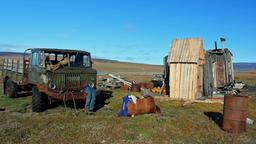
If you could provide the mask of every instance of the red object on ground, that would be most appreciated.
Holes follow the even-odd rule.
[[[129,103],[128,106],[128,116],[136,115],[140,114],[157,113],[161,113],[161,111],[159,107],[157,106],[156,105],[153,97],[147,97],[145,98],[139,99],[138,98],[136,103]]]
[[[224,107],[223,114],[224,112],[223,128],[224,130],[232,133],[236,133],[238,134],[246,131],[246,122],[247,116],[248,100],[248,96],[244,96],[230,95],[226,94],[224,98]]]

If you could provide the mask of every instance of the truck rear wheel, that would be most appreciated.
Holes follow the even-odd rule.
[[[9,79],[5,82],[5,87],[4,85],[5,90],[4,91],[6,96],[13,98],[17,97],[17,85]]]
[[[41,112],[45,110],[45,108],[46,110],[49,103],[49,101],[47,95],[46,95],[43,93],[39,92],[37,87],[35,85],[32,89],[32,111],[35,112]]]

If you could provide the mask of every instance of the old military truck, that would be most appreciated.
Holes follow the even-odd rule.
[[[71,100],[78,101],[83,101],[87,95],[80,91],[83,86],[92,84],[96,85],[96,77],[97,73],[95,69],[92,68],[92,63],[90,53],[85,51],[75,50],[60,49],[38,48],[34,48],[25,50],[22,60],[12,59],[8,58],[3,60],[1,75],[2,74],[4,78],[3,83],[4,93],[10,97],[17,97],[17,93],[23,91],[32,91],[32,112],[41,112],[46,109],[48,104],[58,100],[65,101]]]

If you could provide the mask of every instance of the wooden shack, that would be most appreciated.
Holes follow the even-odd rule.
[[[217,49],[217,45],[216,48],[213,50],[208,50],[206,53],[204,69],[204,95],[207,96],[212,96],[213,92],[218,90],[219,89],[223,89],[223,87],[227,86],[232,84],[234,80],[234,72],[232,60],[232,53],[227,48]]]
[[[201,38],[189,38],[187,39],[175,39],[173,40],[171,45],[168,59],[168,63],[170,67],[170,81],[169,79],[170,92],[169,96],[173,99],[180,100],[194,100],[203,95],[203,67],[205,56],[205,52],[203,46],[203,42]]]

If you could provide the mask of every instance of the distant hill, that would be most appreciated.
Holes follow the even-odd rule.
[[[256,63],[250,63],[240,62],[236,62],[238,63],[234,63],[234,70],[237,71],[256,71]],[[138,63],[123,62],[116,60],[105,59],[93,58],[93,61],[98,62],[116,63],[125,63],[136,64]],[[23,54],[24,53],[18,52],[0,52],[0,56],[22,56]],[[151,65],[154,66],[160,66],[158,65]]]
[[[93,61],[104,62],[108,62],[113,63],[120,62],[117,60],[112,60],[106,59],[96,58],[92,58]]]
[[[18,52],[0,52],[0,56],[22,56],[23,54],[24,53]]]
[[[96,58],[92,58],[92,61],[100,62],[115,63],[121,63],[136,64],[142,64],[142,63],[126,62],[115,60],[108,59]],[[0,58],[1,56],[4,57],[22,57],[23,55],[23,53],[19,52],[1,52],[0,50]],[[160,66],[162,65],[145,64],[144,65]]]
[[[240,62],[238,63],[234,63],[234,70],[237,71],[256,71],[256,63],[244,63]]]

